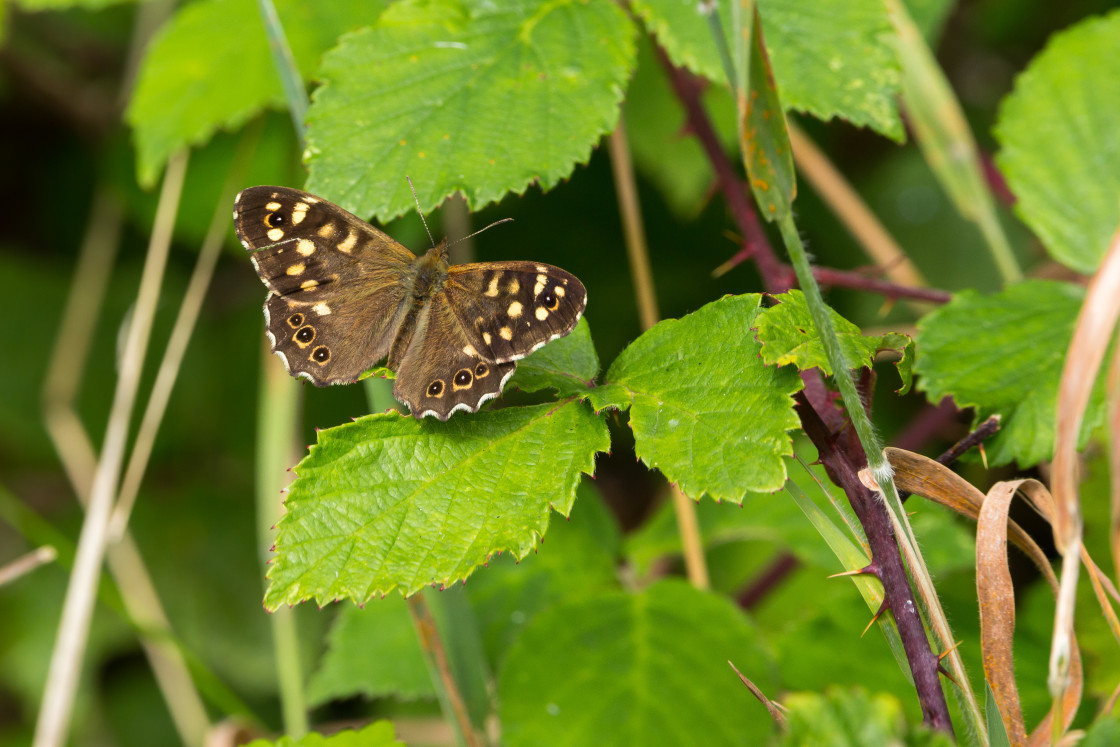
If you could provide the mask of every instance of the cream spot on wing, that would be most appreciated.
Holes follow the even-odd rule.
[[[320,227],[316,233],[321,237],[327,239],[331,238],[334,234],[336,229],[334,223],[327,223]]]
[[[562,286],[558,286],[552,290],[554,294],[559,297],[563,297],[565,294],[565,290]]]
[[[315,243],[308,239],[300,239],[297,243],[297,252],[305,257],[311,256],[315,251]]]
[[[476,350],[473,346],[468,344],[463,349],[464,354],[471,357],[478,357],[478,354]]]
[[[510,318],[516,318],[520,316],[522,312],[523,307],[521,303],[516,300],[509,305],[507,312]]]
[[[305,271],[306,267],[304,263],[297,263],[290,266],[286,269],[286,274],[293,276],[300,275]]]
[[[309,195],[305,199],[306,202],[310,204],[315,204],[321,201],[317,198]]]
[[[488,288],[485,292],[485,295],[491,297],[495,297],[499,294],[498,284],[499,280],[499,276],[495,275],[490,281]]]
[[[328,304],[323,302],[315,304],[312,308],[318,315],[322,316],[331,315],[331,310]]]
[[[318,281],[312,279],[303,282],[300,286],[302,290],[310,290],[319,285]]]
[[[534,297],[539,296],[546,286],[548,279],[546,275],[538,274],[536,280],[534,287]]]
[[[508,292],[512,295],[518,293],[520,289],[520,284],[518,279],[515,276],[511,281],[508,288]]]
[[[305,219],[309,206],[307,203],[301,202],[295,205],[291,216],[293,224],[297,225]]]
[[[538,320],[543,321],[547,318],[549,314],[548,310],[543,307],[537,307],[535,311],[535,315]]]
[[[282,206],[280,202],[273,201],[266,204],[265,208],[270,211],[275,211],[279,210]]]
[[[502,327],[499,331],[499,336],[508,341],[512,339],[512,330],[508,327]]]
[[[492,341],[492,337],[489,332],[483,332],[482,335],[484,342],[488,345],[490,345]]]
[[[267,232],[267,236],[269,240],[274,242],[278,241],[283,238],[284,234],[283,230],[279,228],[273,228]]]
[[[336,246],[338,250],[344,253],[350,253],[357,244],[358,236],[354,231],[349,231],[346,239],[345,239]]]
[[[536,269],[538,273],[545,273],[548,269],[544,266],[540,265],[536,265]]]

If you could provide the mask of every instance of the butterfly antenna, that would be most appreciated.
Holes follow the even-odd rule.
[[[418,214],[428,234],[433,247],[434,248],[436,244],[425,219],[419,203],[417,194],[410,176],[405,175],[410,187],[417,209]]]
[[[465,241],[497,225],[509,222],[513,222],[513,218],[509,218],[507,217],[494,222],[466,236],[456,240],[448,245],[449,246]]]

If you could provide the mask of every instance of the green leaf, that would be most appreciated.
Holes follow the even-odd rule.
[[[1053,257],[1076,271],[1093,274],[1120,222],[1120,140],[1116,135],[1116,123],[1120,118],[1120,60],[1115,53],[1120,46],[1120,11],[1090,19],[1052,37],[1047,46],[1017,79],[1014,91],[1002,102],[995,131],[1002,146],[996,160],[1017,200],[1014,209],[1041,239]]]
[[[866,126],[897,141],[903,141],[904,132],[894,99],[899,90],[899,63],[889,42],[890,24],[880,0],[758,0],[762,25],[783,105],[825,120],[838,116],[858,126]],[[675,0],[634,0],[632,7],[674,62],[722,84],[727,82],[708,25],[694,4]],[[731,14],[726,0],[721,1],[719,12],[725,31],[730,28]]]
[[[628,88],[624,109],[625,126],[636,169],[655,185],[670,208],[680,218],[692,220],[707,201],[715,175],[699,141],[685,132],[686,116],[680,101],[673,92],[665,71],[653,53],[649,36],[642,36],[638,46],[638,66]],[[737,145],[735,104],[727,87],[707,86],[700,96],[724,151],[733,152]]]
[[[408,596],[426,585],[446,586],[468,576],[497,551],[510,550],[518,559],[530,551],[547,529],[550,506],[565,516],[570,512],[580,474],[594,471],[594,455],[609,448],[606,426],[580,402],[568,402],[460,415],[443,422],[427,419],[419,421],[393,413],[367,416],[349,424],[318,432],[318,442],[299,465],[286,502],[286,513],[280,522],[265,602],[269,609],[314,598],[322,603],[345,596],[360,604],[376,593],[384,594],[398,587]]]
[[[561,398],[585,392],[599,373],[600,365],[591,337],[586,318],[582,318],[570,335],[551,342],[519,363],[511,384],[524,391],[529,392],[550,388],[556,389]]]
[[[284,107],[285,100],[269,49],[257,4],[254,0],[203,0],[182,6],[152,41],[139,71],[136,87],[124,118],[134,130],[139,181],[147,187],[153,184],[170,154],[181,148],[203,144],[221,128],[236,129],[266,107]],[[274,1],[298,67],[306,79],[315,75],[322,54],[345,32],[376,20],[385,0],[323,0],[311,4],[293,0]]]
[[[535,618],[510,651],[498,683],[504,742],[508,745],[592,745],[596,746],[675,744],[734,745],[761,743],[772,731],[763,706],[747,693],[726,663],[730,660],[767,693],[774,693],[776,681],[765,645],[742,611],[722,597],[695,589],[680,581],[662,581],[637,594],[613,593],[554,607]]]
[[[819,744],[834,747],[861,747],[865,745],[935,745],[947,747],[955,743],[949,735],[928,730],[919,726],[911,727],[907,725],[900,702],[896,697],[883,693],[868,693],[861,688],[844,689],[830,688],[825,694],[811,693],[792,693],[781,699],[787,710],[787,728],[779,743],[783,745]]]
[[[363,608],[348,604],[339,611],[328,637],[328,649],[309,681],[307,695],[310,705],[320,705],[330,700],[361,694],[370,698],[392,696],[403,699],[434,698],[436,694],[405,600],[400,595],[390,595],[382,599],[371,599]]]
[[[605,385],[591,390],[588,397],[598,411],[608,407],[631,408],[630,423],[636,442],[636,454],[648,465],[660,470],[689,496],[698,497],[705,492],[717,500],[732,500],[740,504],[748,491],[772,491],[781,488],[787,476],[783,458],[793,453],[789,431],[799,426],[791,396],[802,388],[802,381],[792,369],[766,366],[759,357],[760,347],[752,331],[762,297],[756,293],[722,298],[681,319],[663,321],[646,332],[620,354],[608,371]]]
[[[392,723],[381,719],[357,731],[349,729],[339,731],[327,736],[312,732],[299,738],[284,736],[275,741],[260,739],[251,742],[248,747],[394,747],[405,743],[396,739]]]
[[[786,365],[793,364],[801,371],[819,367],[827,376],[833,374],[810,314],[804,295],[799,289],[773,296],[780,303],[761,312],[756,325],[757,336],[762,346],[762,358],[768,364]],[[857,369],[871,366],[877,353],[886,350],[896,350],[901,357],[898,366],[904,390],[908,390],[912,378],[913,352],[914,342],[908,335],[890,332],[880,336],[863,336],[859,328],[830,308],[831,317],[848,369]]]
[[[491,560],[485,572],[472,577],[467,589],[489,659],[495,666],[503,660],[512,643],[539,612],[561,602],[574,600],[620,588],[616,569],[620,542],[620,531],[614,518],[595,490],[584,481],[577,490],[577,502],[568,521],[553,523],[546,538],[537,550],[518,562],[506,555]]]
[[[933,403],[951,395],[960,408],[975,407],[977,422],[997,413],[1002,415],[1001,429],[988,444],[988,459],[997,466],[1014,460],[1024,467],[1052,457],[1057,390],[1066,352],[1085,292],[1080,286],[1048,281],[1028,281],[987,297],[968,290],[957,295],[948,304],[926,316],[918,324],[917,346],[920,352],[915,368],[920,377],[919,386]],[[1103,395],[1095,391],[1083,424],[1082,440],[1103,418]]]
[[[308,116],[309,190],[326,196],[361,216],[374,214],[383,220],[413,208],[413,199],[403,175],[411,175],[422,211],[426,212],[458,190],[474,209],[536,183],[546,190],[570,175],[576,164],[586,161],[601,135],[614,127],[635,56],[633,24],[616,4],[607,0],[560,0],[544,3],[527,0],[404,0],[391,6],[376,25],[345,37],[323,60],[324,86],[315,92]]]

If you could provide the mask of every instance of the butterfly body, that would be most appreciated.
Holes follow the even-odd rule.
[[[269,294],[265,303],[266,328],[275,353],[282,358],[290,373],[319,385],[351,383],[382,359],[397,374],[393,394],[419,418],[432,414],[443,421],[457,410],[476,411],[483,402],[497,396],[515,369],[517,360],[572,330],[586,307],[586,292],[580,280],[560,268],[533,262],[499,262],[450,265],[445,241],[418,258],[387,235],[343,209],[306,192],[283,187],[261,186],[242,190],[235,203],[235,228]]]

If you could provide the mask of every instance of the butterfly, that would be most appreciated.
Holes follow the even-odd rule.
[[[446,240],[419,257],[383,232],[327,200],[293,188],[260,185],[241,191],[235,201],[234,228],[268,292],[264,307],[267,333],[274,353],[281,357],[289,373],[320,386],[351,383],[383,359],[396,376],[393,393],[419,419],[431,415],[443,421],[459,410],[474,412],[485,402],[497,396],[516,369],[516,361],[573,330],[586,307],[587,293],[580,279],[560,268],[527,260],[450,265]]]

